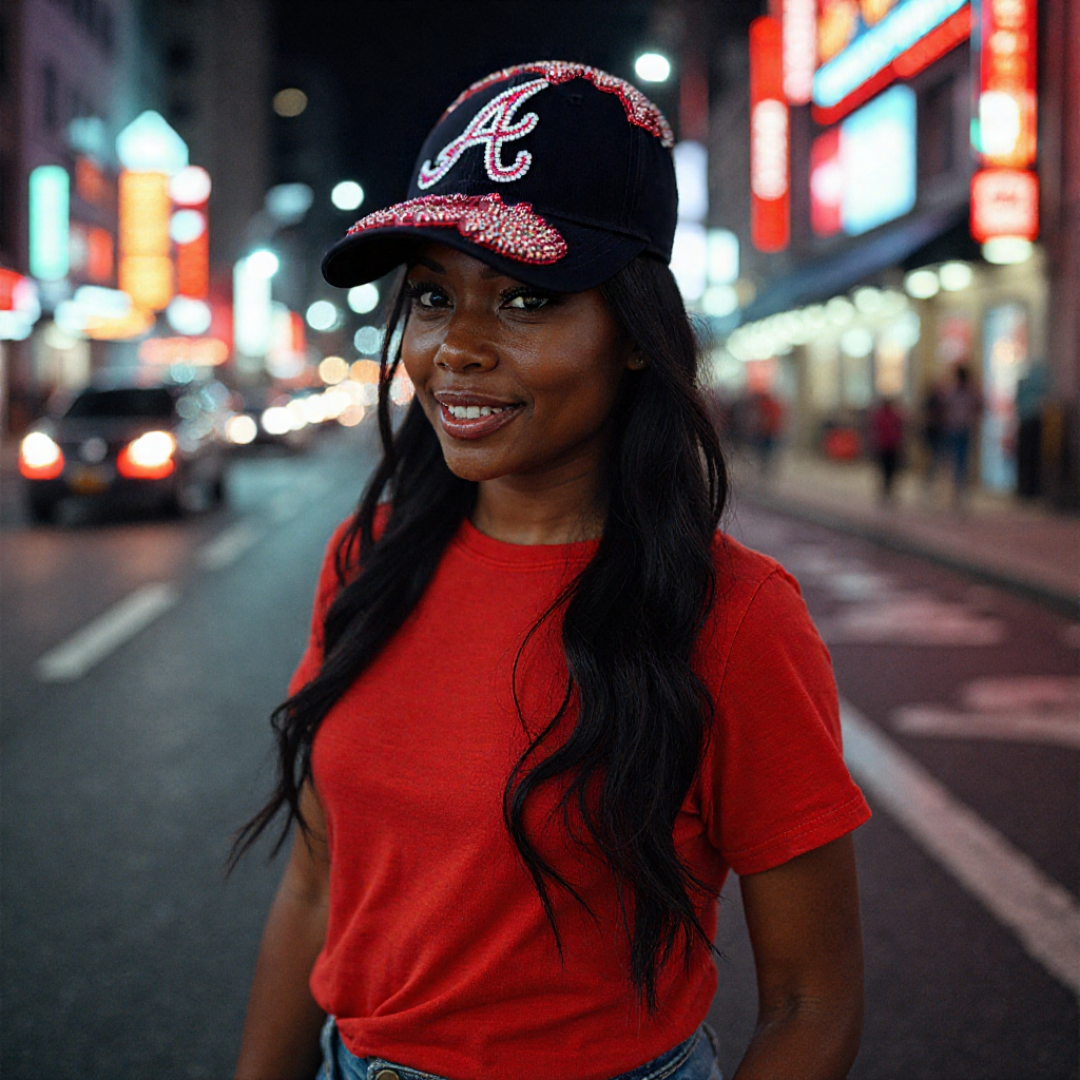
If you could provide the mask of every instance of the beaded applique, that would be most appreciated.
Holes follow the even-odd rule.
[[[456,227],[458,232],[472,242],[516,261],[542,265],[556,262],[567,254],[568,247],[560,233],[532,210],[530,202],[506,205],[498,193],[481,196],[454,194],[444,196],[434,195],[419,197],[373,213],[360,220],[348,230],[348,235],[389,227]]]
[[[543,61],[508,67],[473,84],[460,94],[443,115],[447,115],[469,98],[492,84],[521,73],[533,73],[541,75],[551,86],[577,78],[587,79],[600,91],[616,94],[622,102],[629,122],[644,129],[660,139],[663,146],[669,149],[675,144],[673,131],[659,108],[632,84],[588,65],[559,61]]]
[[[523,149],[518,152],[512,164],[506,166],[500,157],[504,143],[522,138],[536,127],[539,118],[535,112],[529,112],[519,120],[515,119],[516,110],[529,98],[550,85],[549,79],[539,79],[508,89],[495,97],[476,114],[462,133],[439,152],[434,161],[425,160],[419,171],[417,183],[422,190],[431,187],[444,177],[470,147],[483,145],[485,170],[493,182],[507,183],[518,179],[528,171],[532,160],[531,152]]]

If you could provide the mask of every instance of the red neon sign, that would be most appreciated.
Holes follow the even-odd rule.
[[[1012,168],[1027,168],[1035,164],[1037,115],[1036,100],[1036,0],[983,0],[981,24],[979,28],[979,144],[977,148],[984,165]]]
[[[749,27],[751,132],[750,136],[751,239],[757,250],[774,253],[787,247],[790,233],[790,205],[789,126],[788,106],[784,97],[781,24],[773,17],[765,16],[753,21]]]
[[[782,10],[783,32],[783,87],[788,101],[796,106],[811,102],[813,77],[817,58],[817,0],[783,0]]]
[[[979,171],[973,176],[971,191],[971,232],[974,239],[979,242],[1002,236],[1016,237],[1031,240],[1038,234],[1038,179],[1034,172],[1023,170],[990,168]]]
[[[840,232],[842,225],[841,211],[843,198],[844,176],[840,153],[841,129],[837,127],[824,132],[813,141],[810,151],[810,214],[812,231],[818,236],[829,236]]]

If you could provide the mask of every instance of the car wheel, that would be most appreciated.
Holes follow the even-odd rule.
[[[28,515],[32,522],[44,524],[54,521],[56,517],[57,502],[55,498],[34,494],[30,494],[27,501],[27,509]]]

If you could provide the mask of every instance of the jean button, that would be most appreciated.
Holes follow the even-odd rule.
[[[374,1080],[400,1080],[399,1074],[395,1071],[391,1069],[380,1069],[375,1075]]]

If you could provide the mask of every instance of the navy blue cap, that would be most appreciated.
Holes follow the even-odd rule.
[[[407,200],[361,218],[325,256],[321,268],[328,283],[345,288],[377,279],[409,258],[419,242],[434,240],[465,251],[503,273],[535,286],[573,293],[599,285],[644,251],[669,262],[677,215],[677,199],[670,127],[658,108],[630,83],[583,64],[546,61],[507,68],[472,85],[447,109],[425,141],[415,166]]]

